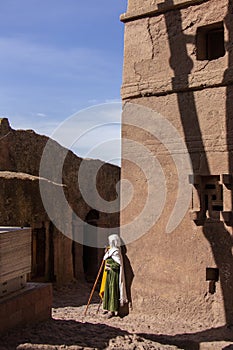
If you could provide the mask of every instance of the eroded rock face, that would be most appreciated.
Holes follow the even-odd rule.
[[[56,279],[60,284],[70,280],[74,277],[84,278],[82,255],[83,257],[83,247],[80,243],[71,243],[76,234],[82,235],[88,214],[94,209],[98,208],[98,195],[92,195],[92,203],[87,203],[79,188],[78,173],[82,159],[47,137],[37,134],[31,130],[15,130],[11,128],[7,119],[3,117],[0,121],[0,209],[1,225],[31,226],[34,236],[33,245],[34,243],[33,269],[35,276],[39,274],[47,280]],[[116,185],[120,178],[120,168],[97,160],[84,160],[87,171],[84,179],[88,189],[94,193],[93,185],[102,197],[107,201],[117,200]],[[112,214],[98,212],[94,225],[111,229],[119,226],[119,203],[118,210]],[[52,156],[41,178],[40,165],[43,152],[48,141],[51,145]],[[42,183],[44,190],[50,201],[53,217],[47,212],[45,204],[42,200],[40,182]],[[102,248],[95,251],[96,257],[96,269],[102,256]],[[69,206],[61,206],[59,200],[62,192],[64,194]],[[100,169],[94,182],[96,163]],[[75,215],[82,220],[77,224],[74,220]],[[62,169],[62,176],[58,177],[59,169]],[[60,162],[65,154],[63,167]],[[40,239],[40,235],[44,237],[44,244]],[[40,268],[36,267],[40,258]],[[64,227],[65,237],[61,232]],[[56,228],[56,221],[60,226]]]
[[[0,136],[4,136],[9,132],[10,132],[11,129],[7,118],[0,118],[0,126],[1,124],[0,131]]]
[[[0,167],[1,171],[8,171],[26,174],[36,177],[40,177],[40,162],[45,147],[48,141],[50,142],[52,155],[50,159],[54,163],[48,164],[47,171],[43,171],[44,178],[58,184],[66,185],[69,202],[74,208],[79,215],[83,218],[91,207],[85,203],[79,190],[78,177],[79,168],[82,161],[87,163],[88,172],[85,178],[90,179],[94,176],[94,172],[96,168],[96,163],[99,170],[97,177],[96,185],[99,191],[106,201],[114,200],[117,196],[115,185],[118,183],[120,176],[120,171],[119,167],[96,160],[83,160],[54,141],[45,136],[36,134],[33,130],[15,130],[11,129],[5,117],[0,125],[0,133],[5,135],[0,141]],[[118,219],[116,214],[115,219],[112,217],[109,223],[109,227],[118,225]],[[58,176],[58,171],[61,167],[60,158],[62,162],[65,153],[65,158],[63,166],[62,179]],[[54,161],[53,157],[57,157]]]
[[[122,18],[125,23],[125,48],[122,96],[124,102],[122,136],[135,141],[135,145],[122,142],[122,177],[131,181],[135,188],[134,198],[128,207],[121,214],[121,226],[138,218],[148,197],[148,186],[155,175],[152,165],[153,157],[160,162],[165,178],[166,199],[161,215],[148,231],[147,222],[150,218],[148,213],[140,223],[139,230],[143,233],[141,237],[127,246],[127,252],[134,274],[132,289],[133,307],[167,318],[172,312],[179,318],[197,320],[208,327],[233,322],[233,295],[228,291],[233,290],[232,228],[232,152],[233,146],[232,131],[233,125],[232,102],[233,80],[232,69],[233,63],[232,50],[233,26],[232,3],[227,1],[138,1],[129,0],[128,11]],[[172,213],[179,194],[177,172],[180,166],[174,160],[178,153],[181,159],[188,153],[194,177],[190,184],[192,195],[180,224],[170,234],[166,233],[168,221]],[[210,45],[209,38],[216,30],[225,49],[218,55],[218,45],[212,47],[214,54],[204,52],[203,42]],[[185,151],[180,148],[174,137],[172,126],[177,131],[185,145]],[[155,195],[150,197],[151,207],[157,210],[163,204]],[[123,159],[134,159],[135,152],[143,165],[140,172],[136,165]],[[220,275],[218,281],[209,280],[207,275],[208,267]],[[170,125],[165,132],[159,125],[157,112]],[[151,159],[143,154],[143,150],[138,149],[136,142],[146,147],[152,155]],[[154,185],[155,191],[162,186],[162,179],[158,177]],[[136,120],[142,121],[140,129],[133,126]],[[148,126],[148,113],[153,117]],[[136,109],[128,108],[130,101]],[[123,202],[125,194],[121,192]],[[147,177],[142,171],[147,170]],[[146,107],[143,113],[141,107]],[[149,113],[146,108],[153,111]]]

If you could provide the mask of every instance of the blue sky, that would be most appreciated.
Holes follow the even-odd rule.
[[[39,133],[53,136],[55,128],[65,123],[67,136],[69,138],[69,123],[66,122],[68,117],[83,109],[103,103],[108,103],[110,111],[108,120],[106,105],[102,117],[101,108],[97,107],[96,113],[92,113],[94,119],[90,121],[90,125],[86,122],[86,128],[101,124],[118,122],[118,125],[112,124],[99,129],[98,141],[108,139],[109,134],[112,138],[116,137],[118,141],[114,147],[120,155],[120,113],[121,109],[120,100],[120,88],[122,81],[123,53],[123,33],[124,27],[119,18],[120,14],[126,11],[127,0],[102,0],[98,1],[72,0],[9,0],[0,2],[0,74],[1,78],[0,89],[0,116],[8,117],[13,128],[32,129]],[[78,155],[85,156],[88,152],[88,132],[84,143],[73,148]],[[105,159],[116,156],[109,153],[111,147],[107,147],[109,152],[97,154],[96,158]],[[86,118],[86,113],[78,113],[78,118]],[[92,142],[95,136],[91,135]]]

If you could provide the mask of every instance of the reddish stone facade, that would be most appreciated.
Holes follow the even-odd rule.
[[[146,226],[147,217],[139,228],[144,235],[127,246],[128,255],[134,274],[132,286],[132,301],[135,308],[142,309],[156,314],[160,317],[181,318],[187,322],[197,320],[201,325],[214,326],[233,323],[233,282],[232,223],[233,127],[232,99],[233,93],[233,10],[231,1],[166,0],[162,1],[128,0],[128,12],[120,17],[125,24],[125,46],[122,97],[124,105],[123,114],[123,137],[144,145],[159,162],[166,180],[166,198],[162,213],[156,223],[147,231]],[[178,193],[177,169],[174,165],[174,159],[179,153],[184,156],[178,149],[168,130],[169,149],[157,138],[152,135],[158,134],[158,126],[156,116],[150,126],[150,131],[134,127],[135,113],[130,113],[129,101],[135,106],[148,108],[161,116],[177,130],[186,147],[192,169],[189,180],[192,193],[185,215],[179,225],[170,233],[166,233],[166,226],[174,208]],[[135,189],[133,200],[128,207],[122,211],[121,222],[122,226],[136,218],[146,201],[148,178],[153,177],[152,167],[147,179],[133,162],[123,160],[136,152],[136,148],[123,142],[122,178],[130,179]],[[138,151],[138,159],[143,159],[145,166],[150,167],[149,161]],[[158,208],[158,198],[151,199],[151,207]]]

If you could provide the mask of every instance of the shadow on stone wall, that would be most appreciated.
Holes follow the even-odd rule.
[[[133,270],[130,262],[128,257],[127,256],[127,250],[126,246],[124,242],[121,237],[121,245],[122,243],[121,249],[123,260],[125,276],[126,291],[128,302],[124,307],[120,307],[119,313],[120,317],[122,317],[128,315],[130,311],[133,307],[132,299],[131,288],[134,276]]]
[[[191,72],[193,66],[193,62],[187,52],[187,44],[190,38],[184,34],[182,30],[182,19],[180,10],[175,11],[169,11],[164,14],[166,25],[171,55],[170,60],[170,65],[174,72],[174,77],[172,81],[173,87],[173,91],[177,92],[177,97],[181,121],[184,131],[186,144],[192,163],[194,175],[199,175],[200,157],[202,162],[201,171],[202,175],[217,175],[210,172],[207,155],[206,155],[197,113],[193,91],[179,93],[179,83],[181,74],[185,85],[185,92],[189,87],[188,77]],[[216,265],[219,270],[220,280],[224,301],[225,314],[226,324],[233,325],[233,272],[232,237],[221,222],[211,223],[207,220],[203,227],[203,234],[208,241],[212,250]],[[232,105],[233,89],[232,85],[228,85],[226,96],[226,120],[228,153],[229,165],[228,174],[232,174],[233,168],[232,146],[233,144],[233,112]],[[228,68],[225,73],[223,84],[233,65],[233,50],[232,46],[233,38],[233,28],[232,24],[233,20],[233,6],[230,0],[229,0],[228,13],[225,19],[226,25],[229,32],[229,41],[226,45],[226,49],[229,54]],[[200,156],[193,152],[193,146],[190,140],[190,133],[198,140]],[[172,30],[174,27],[174,20],[179,37],[179,40],[176,39]],[[173,0],[165,0],[166,5],[174,5]],[[220,231],[218,225],[222,225]]]

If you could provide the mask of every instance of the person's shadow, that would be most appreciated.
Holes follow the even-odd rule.
[[[121,237],[121,250],[123,261],[125,277],[126,292],[127,296],[128,304],[127,302],[124,306],[120,306],[119,311],[119,313],[118,313],[120,317],[123,317],[128,315],[133,306],[132,302],[132,298],[131,289],[134,276],[133,270],[129,260],[127,256],[127,250],[126,246],[124,242]]]

